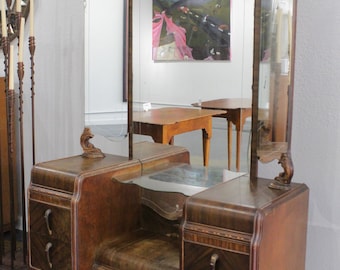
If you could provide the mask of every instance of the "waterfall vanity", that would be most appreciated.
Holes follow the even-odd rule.
[[[308,188],[303,184],[292,184],[291,190],[277,190],[268,188],[269,180],[259,179],[254,185],[250,184],[249,176],[245,175],[223,182],[223,171],[215,171],[211,169],[206,176],[204,167],[198,168],[189,165],[189,154],[184,148],[150,143],[139,143],[136,148],[147,148],[146,155],[130,161],[123,157],[107,155],[103,158],[91,159],[78,156],[37,164],[32,171],[32,179],[29,191],[29,269],[135,269],[225,269],[304,269],[308,199]],[[153,184],[160,181],[158,188]],[[148,186],[149,180],[153,185]]]

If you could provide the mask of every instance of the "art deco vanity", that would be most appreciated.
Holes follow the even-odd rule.
[[[189,162],[189,153],[181,147],[171,146],[149,143],[136,144],[137,149],[147,148],[147,154],[130,161],[123,157],[108,155],[101,159],[88,159],[78,156],[37,164],[32,171],[32,179],[29,191],[30,257],[30,269],[201,269],[277,269],[304,269],[308,199],[308,188],[302,184],[291,184],[290,190],[279,190],[267,188],[272,180],[260,179],[253,183],[249,181],[249,176],[242,176],[222,183],[223,175],[213,187],[200,189],[191,196],[163,187],[163,191],[132,183],[134,179],[171,171]],[[189,170],[193,174],[195,169]]]
[[[222,182],[191,196],[172,191],[157,191],[131,183],[131,179],[152,173],[173,170],[178,162],[183,163],[189,162],[189,153],[180,147],[143,143],[135,147],[148,149],[148,155],[129,161],[123,157],[107,155],[104,159],[84,159],[82,155],[38,164],[32,171],[32,182],[29,190],[30,258],[30,269],[208,269],[274,269],[304,269],[308,199],[308,188],[302,184],[291,184],[290,190],[279,190],[267,188],[271,180],[259,179],[254,183],[250,183],[249,176],[242,176],[226,182]]]
[[[233,174],[228,176],[229,171],[208,167],[190,165],[190,153],[183,147],[148,142],[132,143],[132,100],[129,98],[129,156],[108,155],[89,157],[85,154],[36,164],[32,170],[29,192],[29,269],[76,269],[83,270],[134,269],[165,270],[169,269],[196,270],[202,269],[267,270],[300,270],[305,268],[306,237],[309,189],[305,184],[291,183],[293,170],[289,147],[290,135],[291,99],[285,102],[288,124],[283,137],[274,136],[273,128],[276,124],[273,115],[278,113],[275,108],[282,109],[279,102],[268,102],[269,106],[260,107],[259,88],[264,71],[271,79],[270,95],[275,93],[276,87],[283,88],[282,83],[288,80],[287,91],[292,89],[293,75],[293,42],[288,37],[290,69],[288,73],[278,71],[278,63],[272,63],[273,56],[269,58],[269,63],[264,63],[263,52],[278,45],[274,41],[278,34],[268,35],[274,31],[266,24],[261,24],[261,19],[269,17],[273,22],[281,15],[281,6],[275,1],[255,1],[254,56],[251,167],[250,174]],[[264,179],[257,177],[257,159],[264,161],[278,159],[284,171],[274,179]],[[131,54],[131,15],[132,1],[127,0],[127,54]],[[289,25],[294,26],[296,5],[287,0],[289,7],[283,13],[289,17]],[[132,88],[130,84],[132,77],[130,56],[127,67],[128,97],[131,97]],[[258,42],[265,31],[268,38],[265,44]],[[83,150],[95,150],[90,143]],[[267,64],[275,69],[261,68]]]

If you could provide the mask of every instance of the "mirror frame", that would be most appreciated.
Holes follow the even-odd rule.
[[[123,87],[124,93],[127,93],[127,97],[123,97],[127,100],[127,111],[128,115],[127,116],[128,120],[127,124],[128,140],[128,154],[129,160],[133,160],[133,98],[133,77],[132,72],[133,68],[132,55],[132,50],[133,46],[132,41],[133,40],[132,35],[133,31],[132,26],[132,10],[133,0],[124,0],[125,19],[124,22],[124,56],[123,79]]]
[[[259,100],[259,88],[260,66],[261,28],[261,0],[254,0],[254,29],[253,52],[253,84],[252,88],[253,92],[252,97],[252,130],[250,162],[250,181],[255,182],[258,176],[258,163],[259,159],[258,150],[258,141],[260,135],[257,130],[258,126],[259,112],[258,104]],[[127,94],[128,112],[129,155],[129,159],[133,159],[133,127],[132,120],[133,108],[132,91],[133,87],[132,68],[132,46],[133,48],[132,39],[132,18],[133,0],[124,0],[125,17],[124,30],[124,64],[123,73],[124,89]],[[290,146],[291,137],[292,117],[293,86],[294,78],[295,41],[296,15],[296,1],[293,0],[292,29],[291,71],[291,82],[288,93],[288,105],[287,126],[286,135],[288,146],[287,152],[281,153],[279,162],[284,169],[284,172],[279,174],[279,176],[284,176],[284,183],[282,183],[283,189],[289,188],[289,186],[293,173],[293,167],[291,159]]]
[[[260,21],[256,19],[261,17],[261,0],[255,0],[254,7],[254,31],[253,40],[254,38],[253,45],[253,68],[252,101],[252,109],[251,142],[250,167],[250,179],[252,182],[256,180],[258,175],[258,170],[257,139],[258,135],[257,131],[258,121],[258,114],[259,78],[260,56],[260,40],[261,26]]]

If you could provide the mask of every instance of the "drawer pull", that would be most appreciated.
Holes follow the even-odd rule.
[[[52,212],[52,210],[51,209],[47,209],[44,214],[44,218],[46,223],[46,225],[49,235],[52,235],[52,231],[50,225],[49,218]]]
[[[211,256],[210,263],[210,270],[215,270],[215,267],[217,262],[219,258],[218,254],[214,254]]]
[[[45,247],[46,256],[48,264],[50,268],[51,270],[53,266],[51,261],[50,258],[50,250],[52,247],[52,243],[48,242]]]

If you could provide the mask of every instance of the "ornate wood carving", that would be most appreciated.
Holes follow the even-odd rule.
[[[89,140],[93,138],[94,136],[91,131],[90,128],[86,127],[85,127],[83,132],[80,138],[80,142],[82,149],[83,147],[84,152],[82,155],[83,157],[90,158],[100,158],[105,157],[105,156],[100,149],[95,147]]]
[[[279,174],[275,179],[274,181],[270,183],[269,187],[274,189],[278,189],[285,190],[290,189],[290,185],[292,177],[294,172],[293,163],[290,155],[288,151],[287,153],[282,153],[281,157],[278,163],[282,165],[280,166],[285,170]]]

